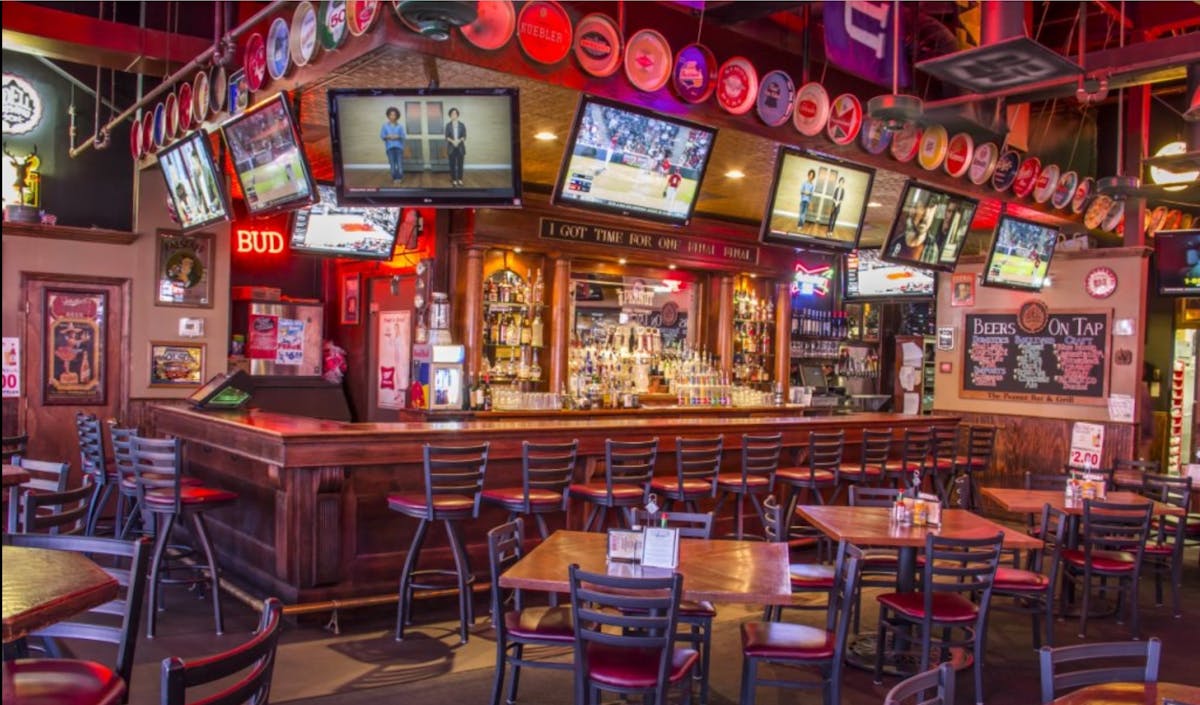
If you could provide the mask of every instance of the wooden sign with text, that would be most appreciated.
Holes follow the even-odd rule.
[[[709,238],[704,238],[680,234],[644,233],[597,225],[567,222],[542,217],[540,223],[539,234],[540,238],[599,245],[607,245],[680,256],[721,264],[753,265],[758,263],[760,249],[754,245],[745,245]]]

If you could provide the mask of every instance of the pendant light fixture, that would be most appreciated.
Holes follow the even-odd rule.
[[[892,80],[892,94],[872,97],[868,102],[867,112],[870,117],[881,122],[885,131],[894,132],[903,129],[905,123],[919,121],[923,115],[923,101],[914,95],[900,94],[898,85],[900,48],[901,44],[900,19],[901,7],[899,0],[894,0],[892,12],[893,45]]]

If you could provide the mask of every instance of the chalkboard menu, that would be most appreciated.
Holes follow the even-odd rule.
[[[1018,313],[985,313],[965,316],[964,359],[961,396],[1006,401],[1097,404],[1105,403],[1107,395],[1109,338],[1109,312],[1048,312],[1044,304],[1036,301],[1025,304]]]

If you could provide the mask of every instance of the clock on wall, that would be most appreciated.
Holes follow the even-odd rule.
[[[1118,282],[1116,273],[1110,267],[1096,267],[1087,274],[1085,280],[1085,289],[1090,296],[1097,299],[1103,299],[1112,295],[1116,290]]]

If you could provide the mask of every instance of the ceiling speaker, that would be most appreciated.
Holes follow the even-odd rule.
[[[477,19],[477,3],[473,1],[449,0],[406,0],[397,4],[396,9],[402,20],[412,29],[426,38],[437,41],[446,41],[450,36],[451,28],[469,24]]]

